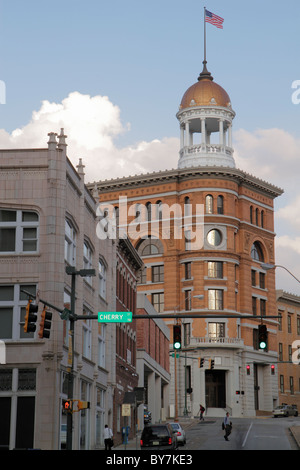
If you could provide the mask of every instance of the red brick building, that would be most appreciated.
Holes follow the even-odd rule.
[[[122,416],[122,405],[129,402],[125,397],[126,392],[132,395],[134,392],[134,388],[138,386],[138,382],[136,350],[137,342],[136,319],[131,322],[125,323],[117,323],[115,326],[115,334],[116,344],[115,387],[113,403],[113,431],[116,445],[122,442],[122,428],[129,425],[130,431],[129,438],[133,437],[136,428],[137,416],[136,409],[134,405],[134,400],[131,404],[130,416]],[[139,271],[144,264],[138,254],[128,239],[120,239],[117,246],[116,291],[116,311],[120,312],[127,311],[136,314],[136,285]]]
[[[233,416],[251,416],[256,413],[271,411],[278,402],[277,376],[272,376],[269,364],[277,359],[277,320],[264,318],[268,331],[268,350],[258,349],[259,314],[265,317],[276,312],[275,276],[273,272],[266,273],[263,263],[274,263],[274,199],[283,194],[281,189],[235,167],[234,152],[232,142],[232,123],[235,116],[228,93],[213,80],[204,63],[204,68],[198,79],[184,94],[177,114],[180,130],[179,168],[101,182],[97,186],[101,201],[120,208],[120,198],[126,196],[131,217],[127,219],[127,228],[141,228],[140,237],[131,239],[144,262],[145,268],[138,286],[139,292],[144,292],[158,313],[206,314],[208,318],[187,318],[181,321],[184,343],[183,354],[178,361],[171,360],[170,404],[177,414],[182,414],[185,408],[195,415],[201,402],[209,413],[223,415],[227,409]],[[202,228],[202,243],[194,245],[190,242],[190,236],[198,228]],[[187,225],[183,216],[187,207],[193,217]],[[177,213],[160,211],[162,207],[170,208],[177,207]],[[197,220],[199,206],[203,208],[203,219]],[[204,367],[198,368],[198,357],[204,358]],[[175,320],[165,320],[171,330]],[[175,229],[181,229],[181,237],[175,237]],[[163,220],[170,223],[169,231],[162,224]],[[146,216],[140,224],[140,214],[146,212]],[[190,393],[186,396],[187,375]],[[194,297],[203,295],[202,301]],[[211,359],[215,365],[211,369]]]

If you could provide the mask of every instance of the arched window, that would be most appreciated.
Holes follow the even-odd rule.
[[[264,212],[262,209],[261,214],[261,227],[264,228]]]
[[[157,238],[151,237],[149,236],[148,238],[140,240],[137,245],[136,248],[140,256],[145,256],[163,254],[164,251],[162,242]]]
[[[212,214],[213,212],[213,196],[211,195],[207,195],[205,199],[205,212],[208,214]]]
[[[190,199],[187,195],[184,199],[183,216],[184,217],[188,217],[192,215],[192,206],[190,200]]]
[[[161,220],[162,220],[162,202],[163,201],[159,200],[157,201],[156,202],[156,219]]]
[[[147,220],[150,221],[151,221],[151,214],[152,206],[151,202],[147,202],[146,204],[147,216]]]
[[[219,195],[217,199],[217,213],[219,214],[223,214],[224,212],[224,199],[222,195]]]
[[[257,261],[264,262],[264,257],[262,248],[260,243],[258,242],[254,242],[251,249],[251,256],[253,260]]]

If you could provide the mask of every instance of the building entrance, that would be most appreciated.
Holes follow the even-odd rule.
[[[225,371],[221,370],[205,370],[205,385],[206,403],[206,407],[222,408],[226,408],[226,399],[225,376]]]

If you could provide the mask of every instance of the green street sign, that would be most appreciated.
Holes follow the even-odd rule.
[[[104,323],[113,322],[121,323],[126,322],[132,322],[132,312],[127,312],[123,311],[125,312],[98,312],[98,322],[106,322]]]

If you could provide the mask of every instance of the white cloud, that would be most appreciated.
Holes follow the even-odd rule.
[[[31,121],[23,127],[15,130],[10,134],[4,130],[0,130],[0,140],[2,148],[26,148],[47,147],[48,132],[60,132],[60,128],[64,128],[68,143],[67,154],[75,167],[81,157],[85,166],[85,182],[91,182],[99,180],[125,176],[132,174],[171,168],[177,165],[179,146],[179,140],[175,138],[166,138],[161,141],[155,140],[151,142],[140,142],[135,145],[118,149],[113,140],[129,129],[129,125],[123,127],[118,106],[112,104],[107,97],[83,95],[78,92],[72,92],[60,103],[51,103],[47,100],[43,101],[39,110],[33,112]]]

